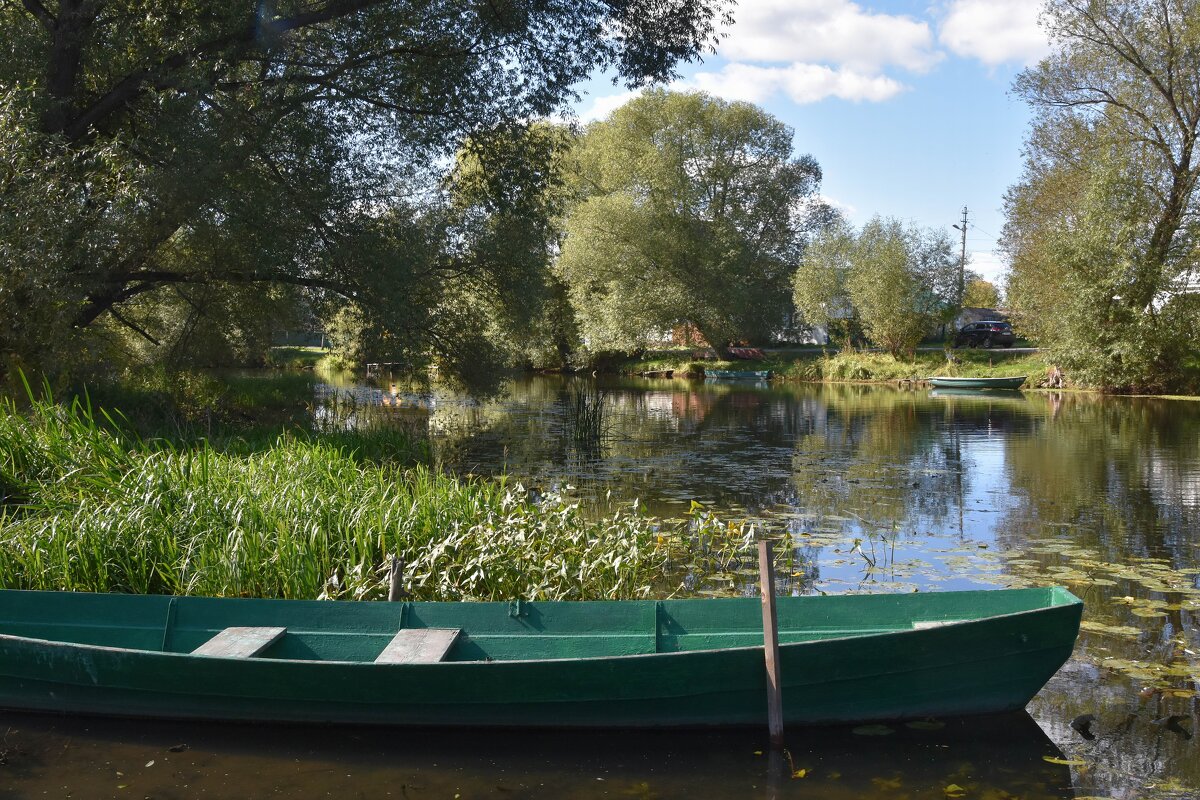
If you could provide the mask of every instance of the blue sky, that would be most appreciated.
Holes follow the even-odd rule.
[[[947,230],[960,219],[964,204],[971,210],[967,250],[973,267],[994,282],[1002,278],[1003,264],[994,249],[1003,224],[1003,194],[1020,176],[1022,143],[1031,114],[1023,102],[1009,94],[1014,75],[1049,51],[1045,36],[1036,24],[1040,0],[947,0],[931,3],[830,0],[740,0],[734,9],[735,21],[716,53],[699,65],[688,65],[674,88],[701,89],[727,99],[753,101],[794,129],[796,153],[812,153],[824,170],[822,193],[859,226],[877,213]],[[599,77],[581,87],[585,93],[576,110],[583,122],[602,117],[633,95]]]

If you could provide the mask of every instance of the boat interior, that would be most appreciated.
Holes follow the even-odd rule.
[[[527,602],[369,602],[271,600],[0,590],[0,635],[155,652],[231,658],[263,658],[351,662],[414,663],[602,657],[681,652],[762,645],[762,605],[757,598],[641,601]],[[1020,590],[777,598],[777,612],[780,644],[916,630],[1079,602],[1063,588]]]

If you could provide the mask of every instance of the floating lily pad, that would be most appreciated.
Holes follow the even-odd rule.
[[[1091,632],[1120,636],[1138,637],[1142,632],[1141,629],[1132,626],[1110,625],[1098,622],[1086,620],[1080,623],[1081,629]]]

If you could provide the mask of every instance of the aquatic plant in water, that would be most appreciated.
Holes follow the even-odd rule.
[[[282,435],[269,447],[246,453],[221,452],[202,441],[184,449],[127,436],[100,422],[87,404],[37,401],[24,414],[8,403],[0,405],[0,477],[7,498],[0,508],[0,585],[12,588],[286,597],[383,597],[386,592],[386,565],[397,555],[410,565],[405,588],[420,599],[596,598],[642,596],[663,579],[670,550],[660,540],[660,525],[635,507],[599,518],[583,513],[578,503],[557,492],[535,497],[505,479],[456,478],[424,467],[361,459],[354,449],[301,435]]]

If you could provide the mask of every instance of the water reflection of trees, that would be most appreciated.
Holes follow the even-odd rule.
[[[1200,527],[1200,413],[1176,401],[1069,395],[1052,398],[1053,413],[1039,418],[1031,435],[1006,439],[1005,447],[1012,489],[1021,499],[1005,522],[1010,530],[1025,531],[1048,525],[1077,527],[1076,541],[1097,548],[1112,561],[1135,556],[1167,557],[1176,567],[1195,564],[1194,535]]]
[[[573,392],[584,382],[544,378],[515,381],[508,396],[474,411],[470,418],[461,417],[456,424],[438,423],[438,456],[445,466],[503,469],[548,480],[566,480],[595,495],[609,490],[628,501],[637,496],[653,506],[662,501],[678,506],[696,498],[738,507],[754,504],[761,496],[784,489],[790,480],[790,446],[803,419],[786,400],[771,391],[679,381],[670,384],[612,380],[586,384],[605,394],[603,446],[583,453],[575,433]]]
[[[969,453],[980,441],[1030,429],[1032,408],[1021,401],[965,398],[935,399],[920,391],[892,391],[862,386],[809,386],[767,387],[712,383],[535,378],[516,381],[505,398],[464,411],[442,406],[437,410],[438,453],[448,468],[515,472],[539,480],[568,481],[596,495],[609,490],[626,500],[638,497],[660,512],[695,499],[710,501],[734,513],[788,511],[812,518],[847,517],[847,511],[885,529],[904,529],[919,525],[948,530],[961,529],[962,500],[972,486]],[[579,391],[604,391],[604,433],[599,447],[582,448],[570,410]],[[446,422],[452,411],[460,416],[459,425]]]
[[[1116,796],[1127,786],[1166,788],[1161,794],[1148,790],[1144,796],[1183,797],[1200,785],[1200,763],[1189,755],[1195,744],[1164,723],[1179,714],[1194,734],[1200,721],[1200,702],[1196,697],[1200,644],[1200,601],[1196,593],[1197,533],[1200,528],[1200,415],[1191,404],[1163,400],[1067,395],[1047,398],[1049,413],[1039,417],[1030,436],[1007,439],[1005,449],[1009,483],[1015,499],[1001,526],[1003,544],[1027,552],[1031,574],[1047,576],[1045,582],[1069,581],[1072,589],[1086,601],[1085,620],[1138,632],[1131,636],[1084,632],[1077,652],[1074,679],[1054,681],[1039,701],[1056,712],[1059,727],[1078,714],[1096,714],[1095,740],[1084,743],[1075,735],[1081,754],[1096,765],[1094,794]],[[1172,794],[1171,785],[1184,787],[1185,794]]]
[[[969,453],[980,440],[1026,432],[1030,426],[1030,408],[1021,400],[990,398],[932,398],[923,391],[880,391],[872,387],[827,387],[821,398],[825,409],[810,433],[797,439],[794,458],[795,493],[790,502],[813,516],[838,519],[848,514],[877,529],[904,530],[924,526],[939,530],[962,530],[963,501],[972,487]]]

